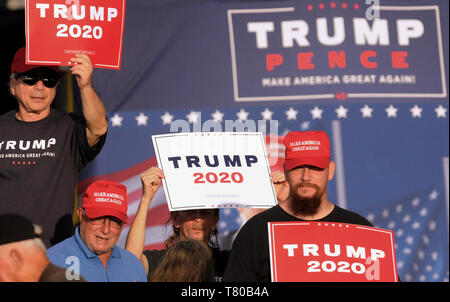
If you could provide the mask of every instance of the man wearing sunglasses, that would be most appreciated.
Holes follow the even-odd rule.
[[[103,146],[108,126],[105,107],[92,85],[93,66],[88,56],[80,54],[72,58],[73,65],[70,70],[75,77],[80,91],[82,107],[82,116],[63,113],[51,108],[62,75],[58,66],[30,65],[25,63],[25,47],[17,51],[11,64],[10,91],[17,101],[17,109],[0,116],[0,193],[2,197],[0,201],[0,213],[17,213],[44,227],[42,238],[47,247],[57,243],[72,235],[73,229],[72,215],[74,210],[75,188],[79,171],[99,153]]]

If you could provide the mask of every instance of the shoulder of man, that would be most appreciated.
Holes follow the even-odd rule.
[[[88,281],[81,276],[77,276],[77,278],[68,278],[68,276],[66,273],[66,269],[62,268],[51,263],[49,263],[49,264],[41,275],[39,282],[86,282]]]
[[[373,227],[372,223],[365,218],[361,215],[355,212],[345,209],[342,208],[336,205],[335,206],[334,216],[341,218],[344,221],[335,221],[337,222],[341,222],[355,224],[368,226]]]
[[[74,256],[74,250],[75,252],[78,248],[79,249],[76,243],[74,236],[72,236],[57,244],[49,248],[48,248],[46,252],[47,256],[52,263],[58,266],[65,266],[66,264],[67,257],[70,255]]]

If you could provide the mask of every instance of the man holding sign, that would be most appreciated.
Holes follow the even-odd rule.
[[[25,64],[25,48],[21,48],[16,53],[11,66],[10,87],[11,94],[17,98],[18,109],[9,112],[0,117],[0,193],[2,197],[0,204],[0,213],[13,213],[20,214],[43,227],[43,240],[47,247],[73,235],[72,215],[74,208],[74,195],[78,172],[99,153],[103,146],[108,126],[105,107],[92,85],[93,66],[88,56],[79,54],[72,58],[73,66],[70,71],[76,78],[80,90],[84,121],[80,116],[58,112],[50,107],[55,97],[61,74],[57,66],[31,65]]]
[[[317,221],[338,222],[372,226],[369,221],[357,214],[341,208],[329,201],[327,194],[327,183],[333,179],[335,170],[335,163],[330,160],[330,143],[327,134],[322,131],[289,132],[284,138],[285,152],[285,175],[290,188],[290,192],[288,198],[277,205],[253,217],[243,226],[234,242],[233,247],[224,276],[224,281],[271,281],[270,261],[267,223],[285,221]]]

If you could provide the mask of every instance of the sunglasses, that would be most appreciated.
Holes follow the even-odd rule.
[[[40,80],[42,81],[45,87],[50,88],[54,88],[58,83],[60,79],[60,77],[56,75],[44,73],[34,74],[30,74],[22,73],[24,74],[20,74],[16,75],[16,79],[22,77],[23,84],[30,85],[30,86],[34,85]]]

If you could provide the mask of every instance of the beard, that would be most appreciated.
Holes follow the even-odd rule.
[[[293,186],[290,193],[293,201],[291,210],[293,211],[295,215],[311,216],[316,214],[321,203],[322,192],[318,186],[314,184],[308,183],[300,183]],[[301,196],[298,192],[298,190],[303,187],[307,187],[314,188],[315,192],[313,196],[309,197]]]

